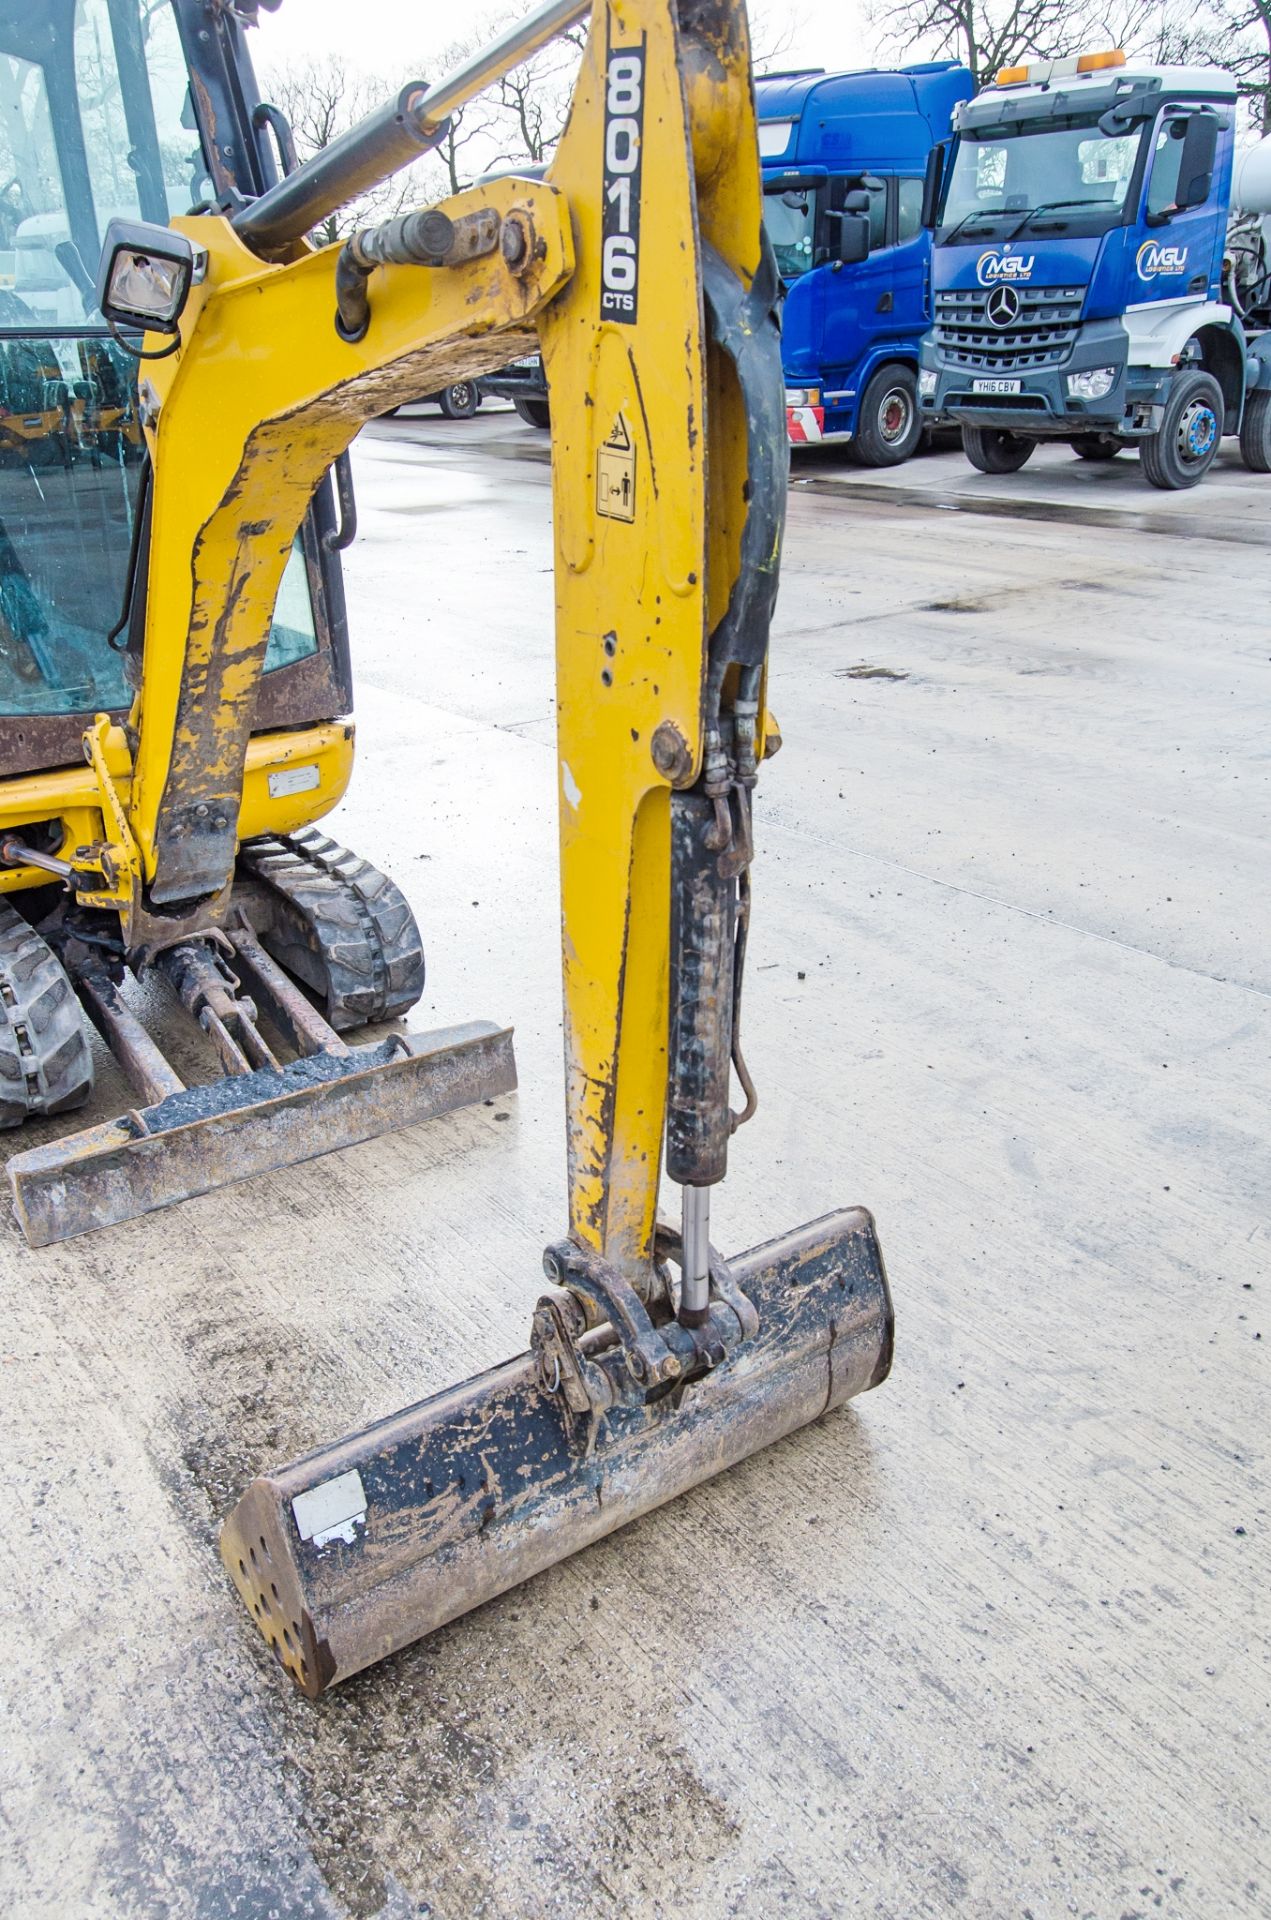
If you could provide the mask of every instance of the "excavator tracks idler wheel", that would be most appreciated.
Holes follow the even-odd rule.
[[[29,1118],[57,1115],[83,1105],[92,1092],[94,1068],[87,1023],[71,982],[53,951],[14,907],[0,901],[0,1129],[16,1128]]]
[[[290,835],[261,837],[244,843],[237,862],[243,905],[266,950],[319,998],[326,1018],[338,1032],[395,1018],[416,1005],[425,984],[425,964],[420,934],[409,904],[395,883],[372,865],[309,827]]]

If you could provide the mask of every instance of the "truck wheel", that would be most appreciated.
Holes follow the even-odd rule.
[[[962,429],[963,446],[967,459],[980,471],[987,474],[1005,474],[1020,470],[1035,451],[1036,440],[1007,430],[966,427]]]
[[[529,398],[515,397],[513,401],[514,408],[519,417],[528,424],[543,430],[550,429],[550,409],[548,400],[540,398]]]
[[[1116,457],[1122,449],[1123,443],[1114,435],[1106,433],[1091,433],[1075,437],[1070,443],[1074,452],[1082,459],[1090,461],[1107,461]]]
[[[915,452],[922,434],[922,422],[917,403],[917,380],[913,370],[899,363],[891,363],[878,369],[868,382],[861,402],[859,422],[853,445],[857,462],[866,467],[888,467],[903,463]]]
[[[1167,401],[1160,430],[1141,442],[1140,457],[1145,476],[1151,485],[1163,490],[1182,490],[1195,485],[1203,478],[1216,457],[1221,441],[1224,405],[1221,389],[1215,377],[1203,370],[1179,372]]]
[[[1240,433],[1240,447],[1243,463],[1249,471],[1265,474],[1271,472],[1271,390],[1259,390],[1250,394],[1246,401]]]
[[[463,419],[472,417],[476,412],[480,403],[480,398],[474,383],[469,381],[460,381],[442,389],[438,396],[438,404],[443,415],[449,419]]]

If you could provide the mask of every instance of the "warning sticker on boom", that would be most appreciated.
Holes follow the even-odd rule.
[[[601,295],[600,306],[602,318],[634,324],[638,313],[639,261],[641,210],[643,98],[645,47],[643,35],[638,46],[610,51],[606,73],[605,136],[603,183]]]
[[[629,522],[635,519],[635,486],[636,452],[625,418],[619,412],[607,441],[598,449],[596,510],[599,515]]]

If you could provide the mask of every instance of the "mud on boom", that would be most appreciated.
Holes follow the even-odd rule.
[[[1266,333],[1265,283],[1258,301],[1242,301],[1232,279],[1228,237],[1238,96],[1234,79],[1215,69],[1147,66],[1112,51],[1003,69],[989,88],[956,110],[954,139],[933,150],[924,190],[924,222],[935,229],[932,265],[934,324],[923,345],[919,385],[923,414],[961,424],[967,457],[985,473],[1021,468],[1041,439],[1065,439],[1085,459],[1103,460],[1136,446],[1148,481],[1162,490],[1191,487],[1209,470],[1224,434],[1239,435],[1244,462],[1255,471],[1271,471],[1271,334]],[[1265,196],[1247,207],[1254,214],[1271,208]]]
[[[253,1483],[225,1525],[226,1566],[279,1663],[312,1696],[882,1380],[891,1360],[891,1305],[874,1226],[863,1210],[835,1211],[729,1260],[711,1244],[709,1199],[756,1097],[739,1047],[756,782],[778,738],[765,705],[765,672],[785,505],[787,451],[773,260],[764,243],[747,29],[741,0],[608,0],[595,8],[568,126],[545,179],[500,178],[317,251],[305,237],[322,217],[442,138],[448,115],[586,11],[576,0],[553,0],[442,83],[413,85],[321,156],[253,196],[222,190],[212,211],[108,227],[96,297],[110,323],[144,332],[143,424],[153,465],[145,643],[139,703],[127,727],[97,720],[88,739],[111,844],[70,855],[79,894],[113,910],[139,957],[172,953],[171,978],[246,1048],[253,1044],[207,971],[214,959],[273,990],[272,1008],[304,1044],[312,1009],[228,908],[252,772],[276,765],[251,743],[273,608],[310,501],[363,422],[411,395],[480,376],[540,348],[551,383],[569,1218],[544,1255],[527,1352]],[[304,948],[283,908],[302,889],[282,850],[264,847],[246,877],[278,906],[280,951]],[[243,76],[238,7],[207,12]],[[680,1190],[675,1224],[657,1212],[662,1171]],[[452,1095],[465,1070],[442,1061],[434,1075]],[[267,107],[245,124],[282,133]]]

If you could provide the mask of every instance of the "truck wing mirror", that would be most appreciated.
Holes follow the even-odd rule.
[[[843,202],[843,211],[853,214],[868,214],[870,207],[870,196],[867,190],[857,189],[846,192]]]
[[[1183,141],[1175,203],[1180,210],[1202,205],[1209,196],[1216,153],[1218,126],[1216,115],[1201,112],[1190,115]]]
[[[845,212],[840,217],[838,241],[838,258],[840,263],[846,265],[859,264],[867,258],[870,250],[870,221],[867,213]]]
[[[946,143],[937,143],[928,153],[924,179],[920,218],[922,229],[935,230],[947,149]]]

